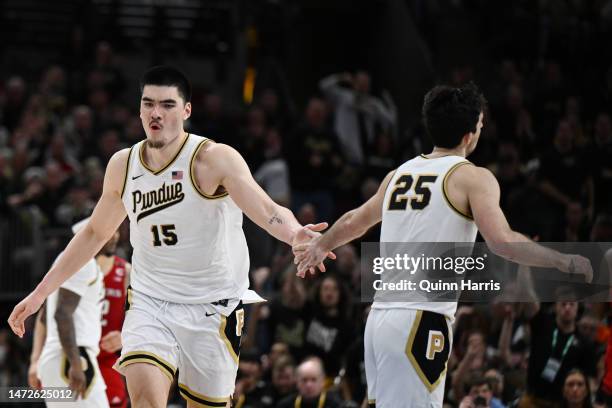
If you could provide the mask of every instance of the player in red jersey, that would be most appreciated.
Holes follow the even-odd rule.
[[[112,368],[118,357],[122,346],[121,341],[121,331],[125,314],[125,303],[131,265],[124,259],[114,255],[120,235],[117,231],[98,254],[96,260],[104,275],[105,295],[102,311],[102,335],[100,343],[100,352],[97,358],[101,372],[107,387],[106,391],[110,407],[126,408],[128,399],[126,387],[122,375]]]

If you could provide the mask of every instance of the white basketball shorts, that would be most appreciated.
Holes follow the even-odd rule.
[[[449,357],[452,344],[452,329],[447,317],[437,313],[426,311],[395,308],[397,309],[372,309],[369,314],[366,325],[364,338],[365,354],[364,358],[370,407],[383,408],[442,408],[443,401],[447,361]]]

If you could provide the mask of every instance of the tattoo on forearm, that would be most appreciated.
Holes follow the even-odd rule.
[[[276,214],[274,214],[268,221],[269,224],[271,225],[275,223],[282,224],[283,224],[283,220]]]
[[[73,314],[81,297],[71,291],[60,288],[57,307],[56,311],[54,315],[57,325],[61,346],[69,361],[74,361],[80,358],[77,344],[73,318]]]

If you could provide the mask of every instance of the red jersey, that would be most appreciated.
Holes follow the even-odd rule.
[[[112,268],[104,278],[105,290],[105,298],[103,302],[102,315],[102,339],[109,331],[121,331],[125,314],[125,306],[126,286],[125,282],[126,276],[126,260],[114,255],[114,262]],[[118,357],[118,353],[109,353],[101,349],[98,358],[100,365],[106,364],[112,366]]]

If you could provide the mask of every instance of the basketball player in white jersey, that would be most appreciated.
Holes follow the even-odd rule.
[[[422,112],[425,126],[435,146],[431,153],[415,157],[387,175],[375,195],[362,206],[343,215],[326,233],[311,241],[294,247],[299,276],[304,276],[310,266],[322,262],[325,253],[362,235],[370,228],[382,220],[381,242],[474,242],[478,229],[493,252],[503,257],[526,265],[557,268],[563,271],[583,273],[588,282],[592,279],[591,265],[587,259],[577,255],[565,255],[538,245],[510,228],[499,206],[500,192],[498,182],[489,170],[472,165],[466,158],[476,147],[483,124],[484,98],[474,85],[461,88],[437,86],[426,95]],[[375,297],[365,330],[365,361],[369,404],[379,408],[442,407],[447,360],[450,352],[452,335],[450,323],[456,311],[457,302],[382,302]],[[506,243],[523,243],[519,249]]]
[[[38,361],[38,376],[42,387],[70,387],[79,398],[74,402],[46,402],[47,407],[53,408],[66,407],[100,408],[109,406],[105,391],[106,387],[98,366],[97,359],[101,334],[102,301],[104,297],[104,277],[93,257],[77,273],[73,275],[48,297],[45,307],[44,323],[46,327],[38,327],[38,331],[35,335],[42,336],[45,332],[44,345]],[[86,221],[73,225],[73,232],[77,233],[85,225]],[[66,254],[62,253],[55,262],[56,266]],[[39,346],[42,341],[35,341]]]
[[[276,238],[291,245],[305,240],[325,228],[325,224],[303,227],[298,223],[291,211],[274,203],[256,183],[241,155],[231,147],[185,132],[184,123],[191,115],[191,87],[185,76],[175,68],[160,66],[148,70],[141,80],[140,115],[147,139],[117,153],[108,162],[102,195],[88,224],[70,242],[61,258],[32,293],[15,307],[9,319],[12,330],[19,336],[24,335],[24,320],[38,310],[44,299],[95,255],[128,215],[130,222],[130,238],[133,249],[131,284],[127,299],[128,307],[122,331],[122,353],[116,368],[126,376],[131,403],[136,407],[165,407],[170,386],[177,373],[180,392],[190,406],[226,407],[234,389],[240,341],[244,317],[240,302],[248,287],[249,258],[242,228],[242,212]]]

